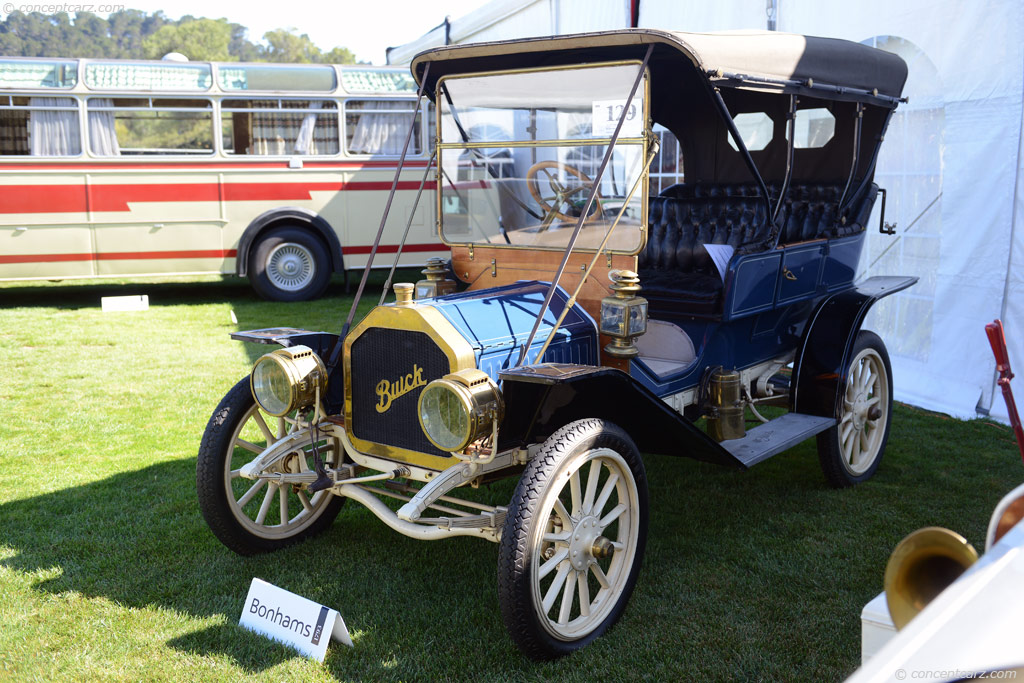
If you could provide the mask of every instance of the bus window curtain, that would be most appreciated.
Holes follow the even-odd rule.
[[[81,153],[79,121],[77,110],[61,110],[31,109],[29,117],[28,135],[31,156],[75,156]],[[30,98],[29,103],[31,107],[73,107],[77,104],[73,98]]]
[[[316,140],[314,138],[314,132],[316,127],[317,117],[317,113],[307,113],[304,117],[298,133],[294,148],[294,154],[317,154]],[[309,104],[311,109],[321,109],[321,102],[315,101]]]
[[[284,155],[288,153],[287,146],[288,141],[297,139],[297,132],[294,120],[290,116],[275,111],[265,113],[259,112],[253,113],[252,136],[252,145],[251,154],[260,155]],[[250,104],[254,108],[270,108],[277,109],[279,104],[275,101],[255,101]]]
[[[90,148],[93,154],[100,156],[120,156],[120,150],[115,127],[115,113],[111,111],[89,111],[88,122],[88,130],[90,142]],[[108,98],[99,98],[89,100],[90,106],[108,107],[113,106],[113,100]]]
[[[350,144],[349,152],[359,154],[378,154],[397,155],[401,153],[407,131],[412,121],[413,113],[410,102],[366,102],[367,108],[379,110],[400,110],[393,113],[361,113]],[[413,149],[419,152],[418,145]],[[418,141],[414,138],[413,145]]]
[[[0,109],[0,155],[27,155],[30,151],[28,140],[28,113],[24,111]]]

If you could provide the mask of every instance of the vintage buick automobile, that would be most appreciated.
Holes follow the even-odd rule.
[[[888,276],[853,282],[878,188],[872,181],[880,144],[906,78],[906,65],[894,55],[845,41],[774,33],[692,34],[633,30],[443,47],[419,54],[411,68],[422,93],[436,104],[436,191],[439,235],[451,248],[451,262],[432,263],[419,284],[395,283],[395,302],[379,305],[352,327],[355,302],[340,335],[287,328],[234,333],[234,339],[282,346],[261,358],[215,409],[202,440],[197,465],[198,502],[213,533],[242,555],[273,550],[320,532],[332,522],[346,498],[355,499],[396,531],[423,540],[470,535],[499,543],[498,586],[503,617],[514,642],[531,658],[567,655],[598,637],[620,618],[638,577],[648,531],[648,484],[640,452],[688,457],[744,469],[815,435],[825,478],[839,487],[871,478],[884,452],[891,419],[892,381],[885,345],[860,325],[874,301],[912,285],[917,278]],[[650,197],[649,166],[658,148],[657,124],[678,137],[685,180]],[[455,488],[518,476],[513,499],[488,505],[454,495]],[[746,431],[746,415],[764,423]]]

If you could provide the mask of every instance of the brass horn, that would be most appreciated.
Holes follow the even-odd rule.
[[[963,537],[947,529],[936,527],[926,527],[913,532],[901,541],[892,552],[885,571],[884,586],[890,615],[896,628],[901,629],[908,623],[932,600],[978,560],[978,553]]]

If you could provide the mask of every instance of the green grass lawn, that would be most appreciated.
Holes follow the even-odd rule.
[[[1010,428],[982,421],[960,422],[904,406],[897,407],[886,457],[874,480],[848,491],[826,488],[812,440],[743,474],[679,458],[647,457],[651,494],[650,536],[640,580],[623,620],[605,637],[570,658],[539,665],[522,658],[504,632],[496,592],[496,546],[470,537],[430,543],[408,539],[392,531],[357,504],[349,503],[327,534],[276,554],[244,559],[227,550],[207,531],[195,498],[195,457],[202,432],[213,407],[265,348],[230,341],[230,331],[280,325],[339,331],[350,302],[338,280],[323,300],[298,305],[258,301],[243,281],[213,278],[0,286],[0,646],[0,679],[21,680],[588,680],[838,680],[853,672],[860,660],[860,608],[879,592],[888,553],[905,534],[927,524],[951,527],[982,548],[989,515],[999,498],[1024,478]],[[323,666],[236,626],[251,578],[258,577],[339,610],[353,633],[354,650],[332,643]],[[99,307],[101,295],[143,294],[151,299],[147,312],[103,314]],[[507,503],[514,481],[491,485],[493,503]]]

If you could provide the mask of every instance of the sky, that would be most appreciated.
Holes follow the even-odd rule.
[[[456,20],[486,4],[490,0],[443,0],[436,4],[419,0],[338,0],[327,2],[298,0],[269,2],[252,1],[245,3],[215,0],[123,0],[126,8],[137,9],[150,13],[161,9],[168,18],[177,19],[185,15],[215,19],[223,17],[249,28],[249,40],[261,41],[263,34],[277,28],[292,28],[299,34],[306,34],[325,52],[337,46],[346,47],[356,54],[357,59],[377,64],[385,64],[385,48],[411,42],[443,22],[447,14]]]

